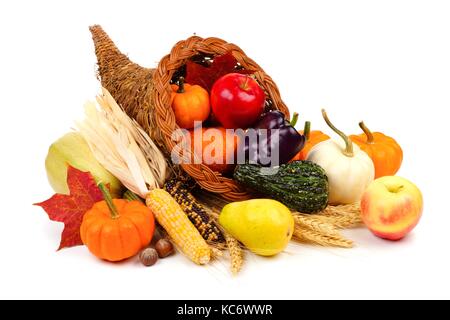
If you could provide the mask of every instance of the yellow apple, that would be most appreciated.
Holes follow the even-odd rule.
[[[422,194],[417,186],[408,180],[397,176],[387,176],[374,180],[368,187],[363,195],[361,202],[362,219],[371,232],[379,237],[390,240],[400,240],[414,228],[418,223],[422,214],[423,208],[423,199]]]

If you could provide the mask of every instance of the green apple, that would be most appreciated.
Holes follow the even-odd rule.
[[[85,172],[90,172],[97,182],[101,181],[110,186],[111,195],[115,198],[121,198],[123,187],[119,180],[108,171],[96,160],[84,138],[79,133],[71,132],[65,135],[53,143],[49,148],[48,154],[45,161],[45,165],[48,179],[52,187],[56,193],[65,194],[69,193],[67,182],[67,169],[68,165]]]

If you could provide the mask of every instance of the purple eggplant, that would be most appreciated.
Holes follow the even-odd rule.
[[[294,114],[292,121],[286,120],[284,114],[279,111],[271,111],[262,115],[260,119],[256,124],[253,129],[248,129],[245,138],[244,149],[245,158],[246,162],[253,164],[258,164],[262,166],[269,167],[277,166],[289,162],[303,147],[306,140],[305,136],[301,135],[294,127],[298,117],[297,113]]]

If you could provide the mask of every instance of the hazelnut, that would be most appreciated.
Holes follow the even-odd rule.
[[[171,242],[169,240],[165,239],[162,239],[158,240],[155,246],[156,251],[157,251],[159,258],[164,258],[172,254],[174,250],[173,251],[173,246]]]
[[[157,262],[158,258],[158,254],[156,250],[152,248],[147,248],[140,252],[139,258],[141,262],[144,266],[151,266],[155,264]]]

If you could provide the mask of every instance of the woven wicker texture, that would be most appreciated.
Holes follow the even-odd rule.
[[[231,52],[238,62],[246,69],[255,70],[254,76],[272,102],[272,108],[281,111],[289,118],[289,113],[288,109],[281,99],[278,88],[271,78],[251,59],[237,46],[217,38],[202,38],[194,36],[175,44],[170,53],[161,59],[156,69],[150,69],[144,68],[130,61],[127,56],[121,53],[109,37],[99,25],[89,27],[93,37],[98,63],[98,74],[102,84],[108,90],[129,116],[133,117],[150,135],[168,156],[177,143],[171,139],[173,132],[178,128],[171,106],[171,95],[172,91],[170,84],[173,74],[191,58],[199,54],[220,55]],[[234,201],[248,199],[249,195],[233,180],[213,171],[208,167],[202,164],[181,164],[182,170],[195,179],[203,189],[220,195],[229,200]]]

